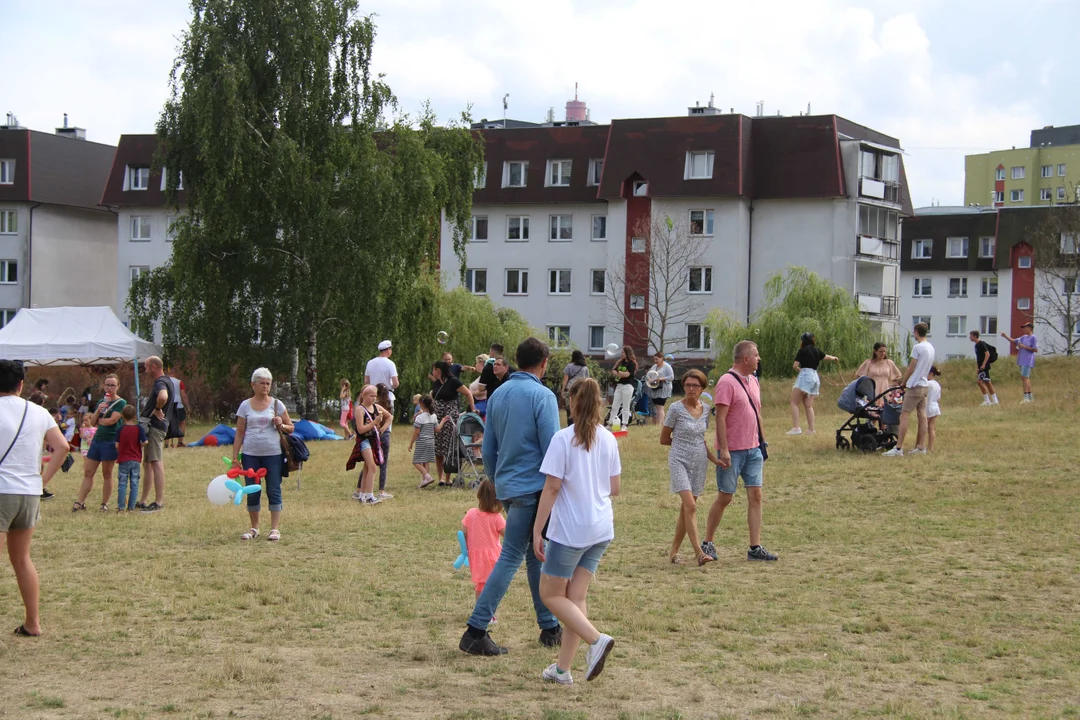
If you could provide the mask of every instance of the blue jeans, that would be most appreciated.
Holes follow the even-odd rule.
[[[283,463],[283,458],[281,454],[270,456],[250,456],[245,453],[242,457],[242,468],[258,470],[265,467],[267,472],[262,481],[263,490],[247,495],[247,508],[249,512],[259,512],[261,508],[261,499],[264,490],[268,497],[270,512],[281,511],[282,507],[282,494],[281,490]],[[245,486],[253,482],[245,479]]]
[[[126,509],[130,511],[135,509],[139,493],[140,473],[140,463],[136,461],[125,461],[118,464],[118,485],[117,506],[118,510]]]
[[[541,629],[556,628],[560,623],[540,600],[539,589],[541,563],[533,551],[532,544],[533,527],[537,511],[540,492],[504,500],[503,504],[507,511],[505,532],[501,553],[476,603],[467,625],[480,630],[486,630],[508,588],[523,560],[527,567],[527,575],[538,624]]]

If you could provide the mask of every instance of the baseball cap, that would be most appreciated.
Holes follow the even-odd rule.
[[[383,340],[378,345],[378,350],[381,352],[392,348],[392,342],[389,340]]]
[[[1021,324],[1021,327],[1032,327],[1033,329],[1033,324],[1029,322]]]

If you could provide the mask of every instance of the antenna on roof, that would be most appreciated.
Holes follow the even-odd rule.
[[[812,103],[808,102],[806,113],[807,116],[811,115],[811,104]]]
[[[503,98],[503,108],[504,112],[503,119],[503,128],[506,129],[506,124],[508,105],[508,99],[510,95],[508,92]]]

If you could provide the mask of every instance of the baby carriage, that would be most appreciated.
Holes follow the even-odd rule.
[[[459,442],[456,449],[458,454],[458,474],[455,480],[455,486],[475,489],[486,476],[481,454],[482,438],[473,439],[477,434],[482,435],[485,430],[485,424],[478,414],[470,413],[464,413],[459,416],[456,429]]]
[[[896,445],[897,439],[891,428],[898,424],[901,407],[900,403],[890,402],[889,397],[902,388],[890,388],[880,394],[875,394],[876,387],[873,378],[862,376],[849,383],[842,392],[837,402],[838,407],[851,415],[836,431],[836,449],[841,450],[857,449],[866,452],[874,452],[879,449],[890,450]],[[881,407],[876,404],[879,399],[885,399]]]

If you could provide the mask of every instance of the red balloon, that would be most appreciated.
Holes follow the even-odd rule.
[[[204,438],[203,443],[204,446],[213,447],[218,446],[219,442],[217,437],[213,435],[209,435]]]

